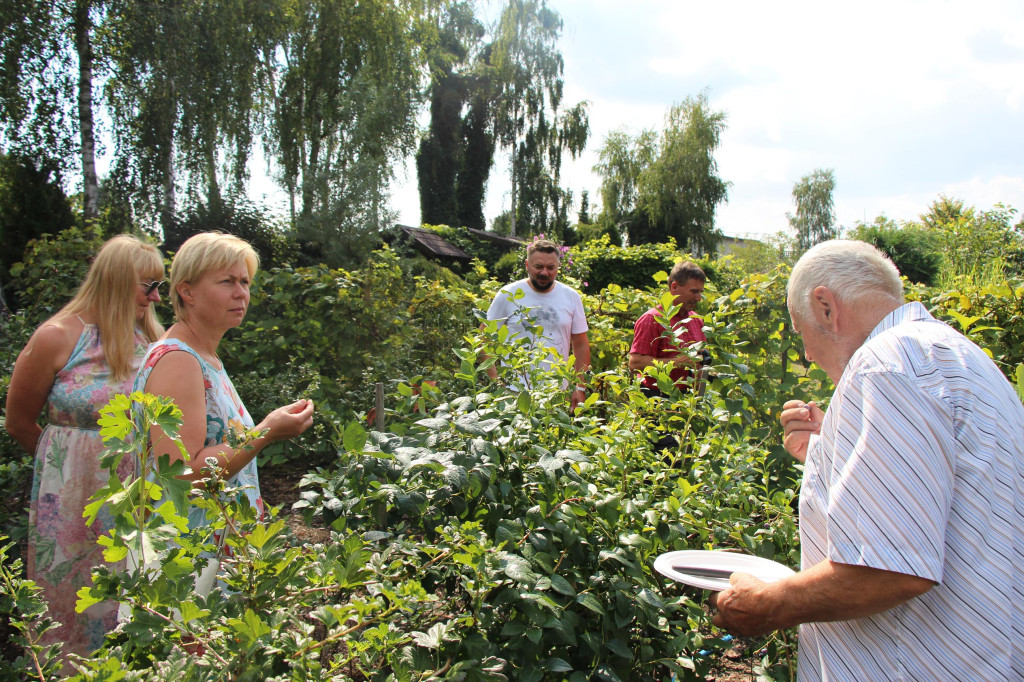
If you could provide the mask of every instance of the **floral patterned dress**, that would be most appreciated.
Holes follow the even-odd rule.
[[[103,563],[102,550],[96,539],[113,527],[112,519],[102,511],[92,526],[85,525],[83,511],[92,494],[107,482],[108,473],[100,467],[99,456],[104,448],[97,424],[100,409],[116,395],[130,392],[133,377],[114,382],[103,352],[98,327],[87,323],[65,367],[58,372],[47,400],[48,425],[44,428],[37,445],[30,507],[27,561],[28,576],[40,586],[49,605],[49,615],[62,626],[44,635],[44,643],[65,642],[64,653],[72,652],[87,655],[102,644],[104,634],[117,624],[117,603],[111,602],[96,604],[80,614],[75,612],[78,588],[92,584],[91,567]],[[137,330],[134,361],[137,368],[147,347],[146,339]],[[122,479],[133,474],[134,463],[125,458],[117,473]]]
[[[248,429],[254,427],[254,422],[243,404],[226,372],[213,366],[183,341],[173,338],[167,338],[151,345],[136,378],[135,390],[144,391],[151,372],[161,358],[170,352],[179,351],[188,352],[197,359],[201,367],[205,386],[206,418],[206,435],[204,446],[210,446],[225,442],[229,430],[241,427]],[[254,458],[228,481],[233,485],[241,486],[258,518],[263,518],[265,510],[260,493],[256,458]],[[189,528],[194,529],[207,524],[204,510],[194,507],[189,510]]]

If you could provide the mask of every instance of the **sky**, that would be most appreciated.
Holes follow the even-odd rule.
[[[711,108],[727,116],[716,157],[720,176],[730,184],[728,203],[718,208],[715,225],[729,236],[760,236],[789,230],[786,214],[795,210],[791,194],[794,184],[816,169],[833,169],[837,183],[834,195],[837,222],[845,228],[881,215],[897,221],[914,221],[942,194],[985,211],[999,203],[1024,210],[1024,3],[1017,0],[863,0],[859,3],[659,0],[547,0],[564,21],[560,46],[564,61],[565,104],[589,101],[591,136],[583,156],[562,166],[563,183],[578,197],[588,189],[592,205],[599,202],[600,177],[591,171],[604,138],[613,130],[661,129],[670,106],[706,90]],[[414,167],[410,159],[393,188],[392,204],[402,224],[419,225],[419,207]],[[506,156],[499,156],[489,181],[485,212],[488,222],[510,206]]]

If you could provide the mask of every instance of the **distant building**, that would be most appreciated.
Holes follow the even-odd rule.
[[[489,262],[495,260],[505,253],[522,249],[525,244],[524,240],[513,237],[502,236],[491,232],[470,228],[444,228],[444,233],[448,238],[433,230],[396,224],[392,229],[386,230],[382,236],[389,243],[393,245],[399,242],[411,248],[425,257],[448,266],[454,266],[469,263],[475,256]],[[457,238],[460,246],[449,241]]]
[[[452,244],[435,232],[417,227],[396,225],[394,231],[395,236],[400,236],[403,242],[409,245],[415,250],[430,259],[440,261],[444,263],[469,263],[473,258],[458,247]]]

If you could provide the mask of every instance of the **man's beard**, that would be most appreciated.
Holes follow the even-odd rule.
[[[553,278],[549,280],[544,284],[540,283],[532,274],[528,276],[531,285],[536,291],[543,292],[549,290],[554,285],[555,279]]]

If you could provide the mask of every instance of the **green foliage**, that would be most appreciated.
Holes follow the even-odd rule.
[[[731,259],[699,262],[709,276],[704,317],[713,370],[703,395],[675,387],[664,363],[647,370],[664,390],[661,398],[646,398],[624,365],[636,318],[662,299],[665,274],[678,255],[672,244],[622,249],[601,243],[574,249],[574,258],[592,270],[651,271],[639,287],[611,283],[584,295],[592,352],[588,398],[573,414],[566,389],[577,380],[568,361],[545,374],[535,371],[537,350],[493,324],[476,327],[499,282],[487,278],[472,288],[451,274],[435,277],[384,249],[364,269],[280,268],[262,272],[254,287],[249,320],[223,342],[221,354],[250,411],[257,415],[302,395],[318,402],[316,425],[289,450],[265,450],[269,461],[301,455],[310,466],[297,507],[332,529],[323,544],[299,543],[279,519],[256,523],[248,506],[212,472],[203,491],[177,480],[182,464],[153,463],[143,449],[153,424],[174,436],[178,414],[165,400],[148,396],[119,397],[102,413],[108,465],[128,456],[147,463],[138,479],[111,480],[88,513],[113,513],[119,521],[103,540],[111,557],[144,555],[126,573],[100,567],[81,599],[118,599],[130,619],[98,652],[77,664],[82,679],[204,680],[209,679],[622,679],[706,679],[718,654],[731,646],[710,623],[703,592],[672,583],[651,572],[654,557],[671,549],[732,548],[796,565],[799,551],[794,509],[799,469],[782,449],[778,412],[788,398],[826,402],[833,386],[819,367],[805,363],[785,307],[786,265],[748,275]],[[966,280],[956,289],[941,292],[908,284],[908,293],[980,344],[1018,384],[1024,359],[1024,281],[978,286]],[[764,675],[783,680],[793,672],[794,645],[782,634],[754,643]],[[34,326],[27,310],[2,324],[15,343],[0,352],[0,388],[5,388],[14,356]],[[74,231],[67,246],[52,238],[34,244],[34,262],[75,258],[84,233]],[[365,416],[376,381],[387,385],[383,431],[368,431]],[[182,511],[187,505],[202,507],[212,525],[188,531]],[[40,630],[31,594],[10,618]],[[204,595],[196,590],[194,575],[213,565],[219,587]],[[0,483],[30,471],[29,461],[18,452]],[[7,550],[4,570],[16,577],[19,566]],[[500,382],[485,379],[487,367],[497,367]],[[20,639],[10,662],[29,651]],[[55,291],[35,289],[44,301]]]
[[[170,228],[175,218],[177,194],[184,187],[214,206],[221,198],[220,184],[226,175],[232,188],[241,188],[259,120],[254,114],[258,101],[268,94],[270,59],[281,33],[284,13],[273,3],[165,3],[111,3],[103,14],[104,20],[97,33],[103,65],[108,76],[104,89],[118,151],[112,175],[120,185],[128,188],[136,206],[149,218],[159,212],[162,228]]]
[[[598,153],[599,162],[593,170],[602,176],[601,194],[602,211],[599,223],[605,232],[612,231],[618,234],[627,233],[634,239],[642,232],[650,230],[648,218],[637,206],[642,173],[653,163],[657,156],[657,136],[653,130],[645,130],[634,138],[625,128],[608,133]],[[621,239],[611,241],[621,245]]]
[[[654,556],[676,548],[732,546],[787,562],[795,561],[792,483],[765,468],[767,452],[731,438],[713,400],[669,390],[669,398],[656,404],[643,397],[635,385],[608,371],[594,378],[602,386],[575,416],[567,413],[568,395],[559,383],[573,374],[568,363],[550,377],[532,372],[537,352],[492,326],[458,352],[462,362],[457,377],[466,382],[425,418],[407,408],[390,433],[366,432],[356,425],[349,429],[336,467],[306,477],[307,491],[297,506],[339,530],[361,530],[365,536],[415,537],[423,555],[420,583],[439,587],[450,606],[452,660],[491,660],[514,679],[660,679],[671,671],[689,680],[707,673],[708,662],[695,656],[698,649],[727,646],[713,634],[698,591],[667,585],[650,570]],[[518,393],[496,387],[479,390],[478,377],[499,357],[499,376],[522,387]],[[680,447],[663,463],[651,444],[655,433],[669,429],[680,435]],[[457,519],[477,534],[472,544],[452,545],[452,522]],[[619,391],[626,401],[607,402],[601,396]],[[782,650],[772,641],[773,657]]]
[[[942,259],[935,231],[926,229],[916,223],[910,223],[900,226],[882,216],[878,216],[872,225],[858,222],[847,236],[850,238],[870,243],[888,255],[903,276],[912,282],[930,286],[934,284],[938,275]]]
[[[622,238],[620,232],[613,226],[608,224],[603,220],[597,224],[581,223],[576,224],[577,243],[582,243],[590,241],[595,241],[606,235],[611,245],[622,246]]]
[[[333,270],[325,266],[277,269],[262,273],[254,285],[248,319],[241,329],[225,338],[221,354],[244,403],[253,414],[263,414],[300,396],[313,399],[321,418],[314,428],[296,443],[275,445],[264,451],[269,458],[285,449],[289,456],[298,456],[303,448],[313,448],[322,453],[336,433],[335,429],[350,418],[352,411],[365,412],[373,406],[373,385],[399,377],[440,372],[455,365],[450,343],[477,324],[472,312],[476,299],[448,274],[448,285],[422,276],[407,277],[397,256],[388,249],[377,253],[372,262],[360,271]]]
[[[568,226],[568,213],[572,198],[571,193],[561,187],[560,172],[563,153],[568,152],[574,159],[582,153],[589,135],[589,121],[584,101],[568,107],[563,103],[562,58],[556,46],[562,27],[561,17],[542,0],[509,0],[502,12],[489,53],[488,66],[492,78],[494,102],[491,109],[494,134],[497,144],[509,150],[511,159],[512,208],[510,218],[510,235],[544,232],[561,239]]]
[[[261,268],[268,269],[296,264],[298,247],[293,235],[288,234],[266,209],[260,207],[243,197],[232,196],[225,200],[219,200],[211,205],[200,203],[192,207],[174,221],[164,232],[164,249],[170,254],[176,252],[185,240],[197,233],[211,231],[225,232],[239,237],[250,243],[259,255]]]
[[[1010,381],[1016,380],[1016,367],[1024,362],[1024,345],[1020,342],[1024,335],[1024,280],[1012,279],[1003,282],[973,286],[969,280],[962,280],[962,286],[956,289],[935,292],[931,297],[929,303],[935,315],[966,335],[983,349],[1000,367]]]
[[[39,154],[62,164],[62,170],[67,170],[78,143],[71,119],[76,93],[76,70],[73,60],[74,18],[68,4],[44,2],[36,0],[11,0],[0,4],[0,24],[5,28],[0,34],[0,140],[5,150],[33,156]]]
[[[785,290],[789,267],[781,264],[773,273],[750,275],[733,291],[721,291],[719,296],[708,308],[704,323],[710,327],[708,346],[715,360],[716,377],[713,383],[722,400],[717,406],[734,430],[746,432],[751,441],[768,444],[776,461],[787,461],[789,456],[782,450],[778,418],[783,403],[788,399],[827,402],[833,387],[825,372],[814,365],[804,366],[800,338],[792,330],[786,303]]]
[[[11,376],[16,359],[34,330],[35,325],[28,322],[26,309],[11,316],[0,316],[0,360],[0,488],[6,492],[0,504],[0,534],[9,536],[16,542],[24,541],[27,533],[27,515],[25,511],[28,504],[33,473],[34,458],[23,450],[20,444],[11,437],[3,426],[6,416],[6,399]]]
[[[1020,223],[1013,225],[1017,210],[999,204],[990,211],[978,211],[972,207],[964,207],[962,202],[941,197],[922,218],[922,222],[935,234],[943,259],[937,283],[940,288],[947,289],[957,288],[966,282],[979,286],[1002,283],[1006,278],[1024,274],[1024,236]]]
[[[101,228],[95,224],[80,228],[72,227],[56,235],[45,235],[30,242],[25,250],[23,261],[15,264],[11,270],[13,278],[11,286],[20,300],[33,302],[28,309],[27,322],[35,326],[54,314],[70,300],[84,279],[90,262],[104,242]]]
[[[424,40],[431,75],[430,92],[430,124],[419,145],[416,161],[422,222],[484,229],[483,192],[492,161],[494,145],[493,136],[487,126],[489,80],[481,68],[488,52],[481,46],[486,29],[469,2],[452,2],[438,8],[432,33],[427,25],[422,30],[434,40]]]
[[[392,174],[391,160],[413,150],[415,127],[415,110],[419,95],[419,63],[416,46],[412,39],[413,14],[406,5],[376,0],[355,3],[348,0],[302,0],[293,11],[283,13],[289,24],[275,52],[283,58],[275,67],[272,133],[276,141],[274,159],[290,197],[293,220],[301,238],[311,243],[309,263],[323,262],[334,267],[361,265],[372,248],[366,248],[367,237],[393,221],[385,208],[385,191]]]
[[[33,582],[22,577],[22,561],[10,553],[14,546],[5,535],[0,534],[0,641],[4,642],[0,647],[0,680],[37,680],[41,682],[56,678],[62,664],[57,657],[60,644],[40,645],[41,636],[58,625],[47,616],[47,605],[41,594],[42,589]]]
[[[46,233],[55,234],[73,225],[74,221],[69,202],[61,187],[61,180],[57,163],[15,154],[0,154],[0,286],[7,287],[11,278],[10,268],[23,258],[24,251],[29,241]],[[9,304],[16,308],[20,304],[15,299]]]
[[[672,239],[691,251],[714,252],[720,235],[714,228],[714,213],[717,205],[727,200],[728,184],[718,176],[714,154],[725,126],[725,113],[710,110],[706,92],[672,106],[666,115],[664,127],[660,134],[653,130],[645,130],[634,136],[624,129],[614,131],[607,136],[599,152],[599,162],[593,169],[602,176],[602,212],[598,222],[605,230],[627,235],[631,245],[663,242]]]
[[[690,97],[672,106],[667,114],[657,150],[657,157],[641,173],[638,186],[637,205],[649,221],[650,232],[630,229],[630,243],[662,242],[672,237],[686,249],[695,252],[714,252],[720,235],[714,226],[714,214],[717,206],[727,200],[729,183],[719,177],[714,153],[720,144],[720,136],[726,125],[726,113],[710,110],[706,91],[695,97]]]
[[[835,185],[835,178],[833,169],[817,169],[802,178],[793,186],[792,194],[796,208],[796,214],[786,214],[791,227],[795,232],[798,248],[803,252],[818,243],[836,237],[838,233],[835,223],[835,214],[833,196]]]
[[[645,289],[654,283],[653,275],[658,272],[671,270],[675,263],[683,257],[673,240],[657,244],[644,244],[627,248],[612,245],[606,236],[575,247],[572,252],[582,268],[587,271],[588,291],[598,292],[613,282],[624,288]]]
[[[524,264],[525,256],[523,252],[517,250],[505,254],[495,263],[492,269],[493,277],[500,282],[506,283],[520,279],[525,275],[525,268]]]
[[[108,560],[136,557],[123,572],[100,566],[93,571],[93,586],[80,589],[78,609],[107,598],[119,602],[124,622],[91,657],[75,661],[80,680],[133,679],[185,681],[219,679],[275,679],[318,680],[371,677],[381,670],[442,676],[453,662],[430,654],[450,639],[444,633],[453,628],[447,603],[421,586],[420,548],[409,542],[382,542],[348,533],[333,534],[327,545],[301,545],[291,537],[281,519],[257,524],[251,507],[210,468],[203,489],[177,479],[183,463],[148,463],[146,442],[154,425],[175,438],[181,415],[168,400],[138,393],[115,398],[102,412],[101,433],[109,447],[102,461],[112,467],[124,456],[136,456],[144,469],[123,481],[112,475],[109,486],[98,492],[86,515],[104,508],[115,518],[116,529],[100,540],[108,547]],[[190,529],[181,515],[188,504],[205,510],[209,524]],[[207,568],[216,573],[216,586],[195,576]],[[474,661],[459,661],[454,670],[474,670]],[[258,433],[247,433],[234,445],[241,447]],[[466,547],[478,544],[471,536]]]

